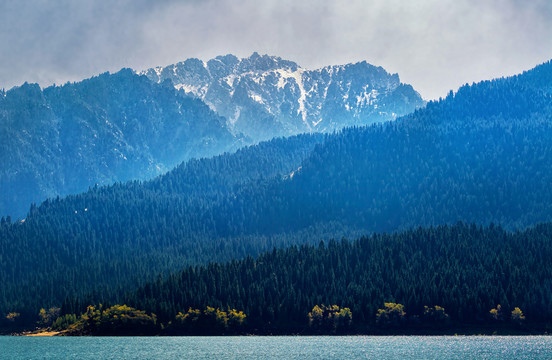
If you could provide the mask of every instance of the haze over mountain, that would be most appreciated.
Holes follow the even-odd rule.
[[[552,221],[552,129],[551,62],[517,76],[465,86],[446,97],[394,122],[366,127],[347,129],[338,133],[325,135],[322,143],[319,135],[305,135],[263,143],[236,153],[187,163],[153,181],[94,188],[83,194],[48,201],[33,209],[24,223],[1,222],[0,231],[0,252],[11,255],[2,258],[0,273],[5,291],[0,303],[0,312],[30,309],[58,304],[69,294],[84,295],[95,289],[104,289],[98,297],[108,298],[157,273],[180,269],[183,265],[237,258],[279,246],[304,243],[318,243],[321,239],[353,234],[392,231],[424,225],[438,225],[462,221],[486,224],[493,222],[512,230]]]
[[[253,53],[250,57],[241,59],[233,55],[219,56],[206,62],[193,58],[173,65],[158,67],[141,72],[156,82],[171,81],[177,89],[182,89],[205,102],[216,112],[226,118],[228,127],[236,133],[243,133],[256,141],[269,139],[275,136],[287,136],[305,132],[329,132],[353,125],[365,125],[392,120],[424,105],[422,98],[411,86],[400,82],[398,74],[389,74],[382,68],[363,62],[353,64],[330,66],[314,70],[303,69],[294,62],[277,57]]]
[[[85,191],[90,186],[134,179],[147,179],[168,171],[182,161],[195,157],[209,156],[236,149],[243,144],[240,137],[230,133],[225,120],[214,113],[202,102],[188,97],[171,86],[158,85],[128,69],[124,69],[114,75],[106,73],[81,82],[49,87],[43,90],[36,84],[25,84],[0,94],[0,194],[0,214],[23,218],[32,202],[41,202],[48,197]]]

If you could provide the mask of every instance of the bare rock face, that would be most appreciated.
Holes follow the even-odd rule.
[[[271,56],[254,53],[251,57],[240,59],[233,55],[219,56],[206,62],[196,59],[191,59],[172,65],[154,68],[141,72],[157,83],[170,80],[175,87],[204,101],[216,112],[227,119],[228,126],[236,134],[242,133],[255,141],[305,132],[331,132],[347,126],[358,126],[393,120],[397,117],[411,112],[425,104],[422,98],[410,85],[402,84],[397,74],[389,74],[381,67],[377,67],[364,62],[353,64],[326,67],[314,70],[303,69],[294,62]]]

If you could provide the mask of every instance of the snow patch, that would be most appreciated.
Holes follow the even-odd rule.
[[[277,89],[280,90],[285,87],[285,86],[287,82],[285,77],[283,76],[279,76],[278,78]]]
[[[265,104],[261,96],[257,94],[253,93],[250,93],[249,96],[250,98],[259,103],[264,105]]]
[[[233,87],[234,82],[237,77],[236,75],[232,74],[228,76],[224,78],[223,77],[223,81],[227,83],[229,85],[227,86]]]
[[[232,125],[234,125],[239,118],[240,116],[241,111],[241,107],[239,106],[237,106],[235,110],[234,115],[228,118],[229,123]]]
[[[291,172],[289,176],[289,179],[292,179],[294,177],[295,173],[300,171],[302,168],[302,166],[301,166],[296,170]]]
[[[320,118],[319,120],[315,122],[316,121],[312,121],[313,128],[314,127],[315,127],[324,119]]]
[[[155,67],[154,70],[158,77],[161,78],[161,75],[163,68],[158,66],[159,67]]]
[[[175,84],[175,88],[179,90],[181,89],[185,91],[187,93],[191,93],[196,96],[203,99],[207,91],[207,86],[192,85],[181,83],[177,84]]]
[[[299,68],[295,71],[291,71],[288,69],[277,69],[276,71],[280,77],[277,85],[278,89],[281,89],[289,79],[293,79],[298,86],[300,91],[300,96],[298,100],[299,107],[298,114],[301,114],[303,121],[306,125],[310,127],[306,120],[307,113],[306,112],[305,104],[307,92],[305,90],[303,80],[303,74],[306,70]]]

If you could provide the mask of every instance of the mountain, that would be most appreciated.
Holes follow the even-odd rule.
[[[0,214],[24,217],[32,202],[40,202],[49,197],[85,191],[88,187],[133,179],[147,179],[168,171],[179,163],[192,157],[210,156],[237,148],[241,143],[241,138],[231,134],[222,118],[215,114],[202,102],[188,97],[167,84],[154,84],[145,77],[137,75],[128,68],[114,74],[104,74],[76,83],[49,87],[42,90],[35,84],[25,84],[0,94],[0,191],[3,195],[0,199]]]
[[[233,55],[219,56],[206,62],[194,58],[172,65],[149,69],[140,73],[156,82],[171,81],[177,89],[182,89],[207,103],[213,110],[227,119],[227,125],[236,133],[242,133],[257,141],[279,136],[287,136],[304,132],[331,132],[347,126],[364,125],[391,120],[408,113],[425,104],[422,98],[410,85],[402,84],[397,74],[389,74],[381,67],[377,67],[364,62],[353,64],[326,67],[314,70],[303,69],[294,62],[271,56],[254,53],[251,57],[240,59]]]
[[[278,139],[216,158],[190,162],[153,181],[118,184],[108,187],[96,187],[82,194],[47,201],[31,209],[24,223],[2,220],[0,228],[0,255],[0,277],[4,291],[0,298],[0,311],[34,312],[39,307],[60,304],[66,296],[73,294],[106,302],[146,279],[190,265],[253,255],[272,248],[305,243],[316,244],[322,239],[356,236],[361,233],[390,232],[412,227],[455,223],[461,221],[483,224],[498,223],[509,231],[552,221],[552,146],[552,99],[549,82],[532,80],[547,78],[552,72],[552,63],[548,62],[520,75],[466,86],[394,122],[366,127],[350,128],[337,133]]]
[[[328,67],[312,71],[302,69],[293,62],[256,54],[241,60],[231,55],[216,58],[205,63],[193,58],[169,67],[148,70],[139,75],[128,68],[114,74],[107,73],[80,82],[42,89],[36,84],[25,84],[0,94],[0,156],[3,166],[0,170],[0,191],[6,195],[0,198],[0,215],[24,218],[31,203],[38,203],[47,198],[85,191],[88,187],[135,179],[150,179],[193,157],[207,157],[274,137],[309,132],[328,132],[353,124],[367,124],[395,119],[399,115],[407,113],[424,104],[419,95],[408,85],[401,84],[397,74],[391,75],[381,68],[364,63]]]

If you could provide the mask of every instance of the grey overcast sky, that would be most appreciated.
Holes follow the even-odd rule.
[[[207,60],[218,55],[231,53],[244,58],[255,51],[292,60],[306,69],[365,60],[400,76],[403,82],[412,84],[425,99],[435,99],[466,83],[507,75],[513,75],[552,58],[552,0],[229,0],[0,0],[0,88],[8,89],[24,82],[37,82],[43,87],[82,79],[107,71],[116,71],[125,66],[140,70],[155,66],[172,64],[190,57]]]

